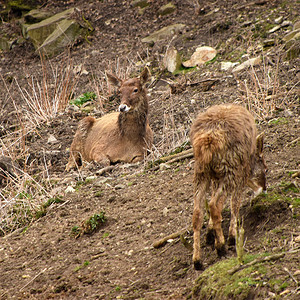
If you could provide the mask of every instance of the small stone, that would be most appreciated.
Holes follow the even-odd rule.
[[[136,0],[132,2],[132,6],[135,7],[144,8],[148,6],[149,6],[149,4],[147,0]]]
[[[275,26],[271,29],[267,32],[269,33],[273,33],[280,29],[281,27],[281,25],[276,25],[278,26]]]
[[[180,68],[181,64],[181,57],[177,50],[175,48],[171,48],[167,50],[163,60],[164,65],[167,70],[172,73]]]
[[[161,16],[167,15],[172,13],[176,10],[176,6],[174,4],[170,3],[167,4],[163,6],[158,10],[158,14]]]
[[[275,24],[281,24],[283,20],[283,16],[281,16],[279,17],[274,20],[275,22]]]
[[[72,186],[68,186],[65,190],[66,195],[68,193],[72,193],[76,191]]]
[[[124,189],[126,186],[123,184],[117,184],[115,187],[116,190],[120,189]]]
[[[168,208],[166,206],[163,210],[163,216],[167,216],[168,212]]]
[[[228,62],[221,62],[221,69],[222,71],[226,71],[230,70],[235,67],[235,66],[239,64],[240,63],[234,62],[236,63]]]
[[[171,168],[171,166],[169,164],[165,163],[161,163],[159,167],[160,170],[166,170]]]
[[[47,143],[52,144],[54,144],[58,142],[58,141],[54,136],[50,134],[48,138]]]

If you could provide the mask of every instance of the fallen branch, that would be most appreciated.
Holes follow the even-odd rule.
[[[188,149],[179,153],[171,155],[164,157],[159,158],[159,159],[154,161],[154,162],[151,164],[156,165],[148,170],[154,171],[159,169],[159,165],[163,163],[167,162],[170,164],[184,159],[193,157],[193,151],[192,149]]]
[[[105,167],[97,171],[96,170],[96,175],[100,176],[109,171],[113,170],[113,169],[117,167],[113,165],[112,165]]]
[[[258,263],[261,263],[269,261],[277,260],[285,256],[286,253],[279,253],[281,254],[276,254],[268,256],[262,258],[258,258],[248,263],[243,265],[239,265],[228,271],[228,274],[231,275],[232,275],[237,272],[244,269],[254,265]]]
[[[187,231],[190,231],[190,228],[185,228],[187,229],[181,230],[179,231],[169,235],[161,239],[154,242],[153,245],[154,248],[159,248],[165,245],[168,241],[168,240],[177,238],[179,237]]]

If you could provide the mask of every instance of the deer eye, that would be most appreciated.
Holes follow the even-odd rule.
[[[133,91],[133,93],[137,93],[138,92],[138,88],[135,88]]]

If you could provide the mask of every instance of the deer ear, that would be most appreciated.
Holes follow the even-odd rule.
[[[261,156],[263,151],[264,139],[264,134],[262,133],[258,135],[256,139],[257,150],[256,148],[256,150],[258,155]]]
[[[144,85],[148,80],[150,76],[150,72],[148,68],[146,67],[145,67],[140,76],[140,80],[142,85]]]
[[[120,87],[122,82],[123,81],[119,78],[111,74],[107,73],[106,72],[107,81],[111,84],[115,86]]]

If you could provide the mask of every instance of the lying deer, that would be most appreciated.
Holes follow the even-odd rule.
[[[211,188],[211,199],[209,205],[209,213],[210,217],[208,226],[207,239],[208,244],[214,244],[219,256],[225,255],[225,241],[221,226],[222,219],[221,214],[225,200],[230,194],[231,200],[231,217],[228,243],[234,245],[235,241],[237,222],[243,188],[247,185],[253,189],[257,194],[266,189],[266,165],[262,154],[263,148],[263,135],[256,137],[257,131],[253,116],[244,108],[237,105],[230,104],[228,105],[217,105],[210,108],[205,112],[198,115],[191,128],[191,138],[195,160],[194,175],[194,184],[195,190],[194,199],[193,222],[194,239],[193,260],[195,269],[201,269],[202,265],[200,249],[200,230],[202,226],[206,192]]]
[[[149,76],[149,70],[145,68],[140,77],[124,80],[110,74],[106,74],[110,83],[118,87],[121,95],[121,103],[119,107],[119,112],[115,112],[105,115],[99,119],[89,116],[80,121],[79,125],[70,148],[70,156],[66,168],[67,171],[76,166],[82,166],[82,161],[93,161],[101,163],[105,165],[113,164],[117,162],[124,162],[133,163],[142,160],[151,146],[153,139],[153,133],[149,125],[148,118],[148,103],[147,92],[145,86]]]

